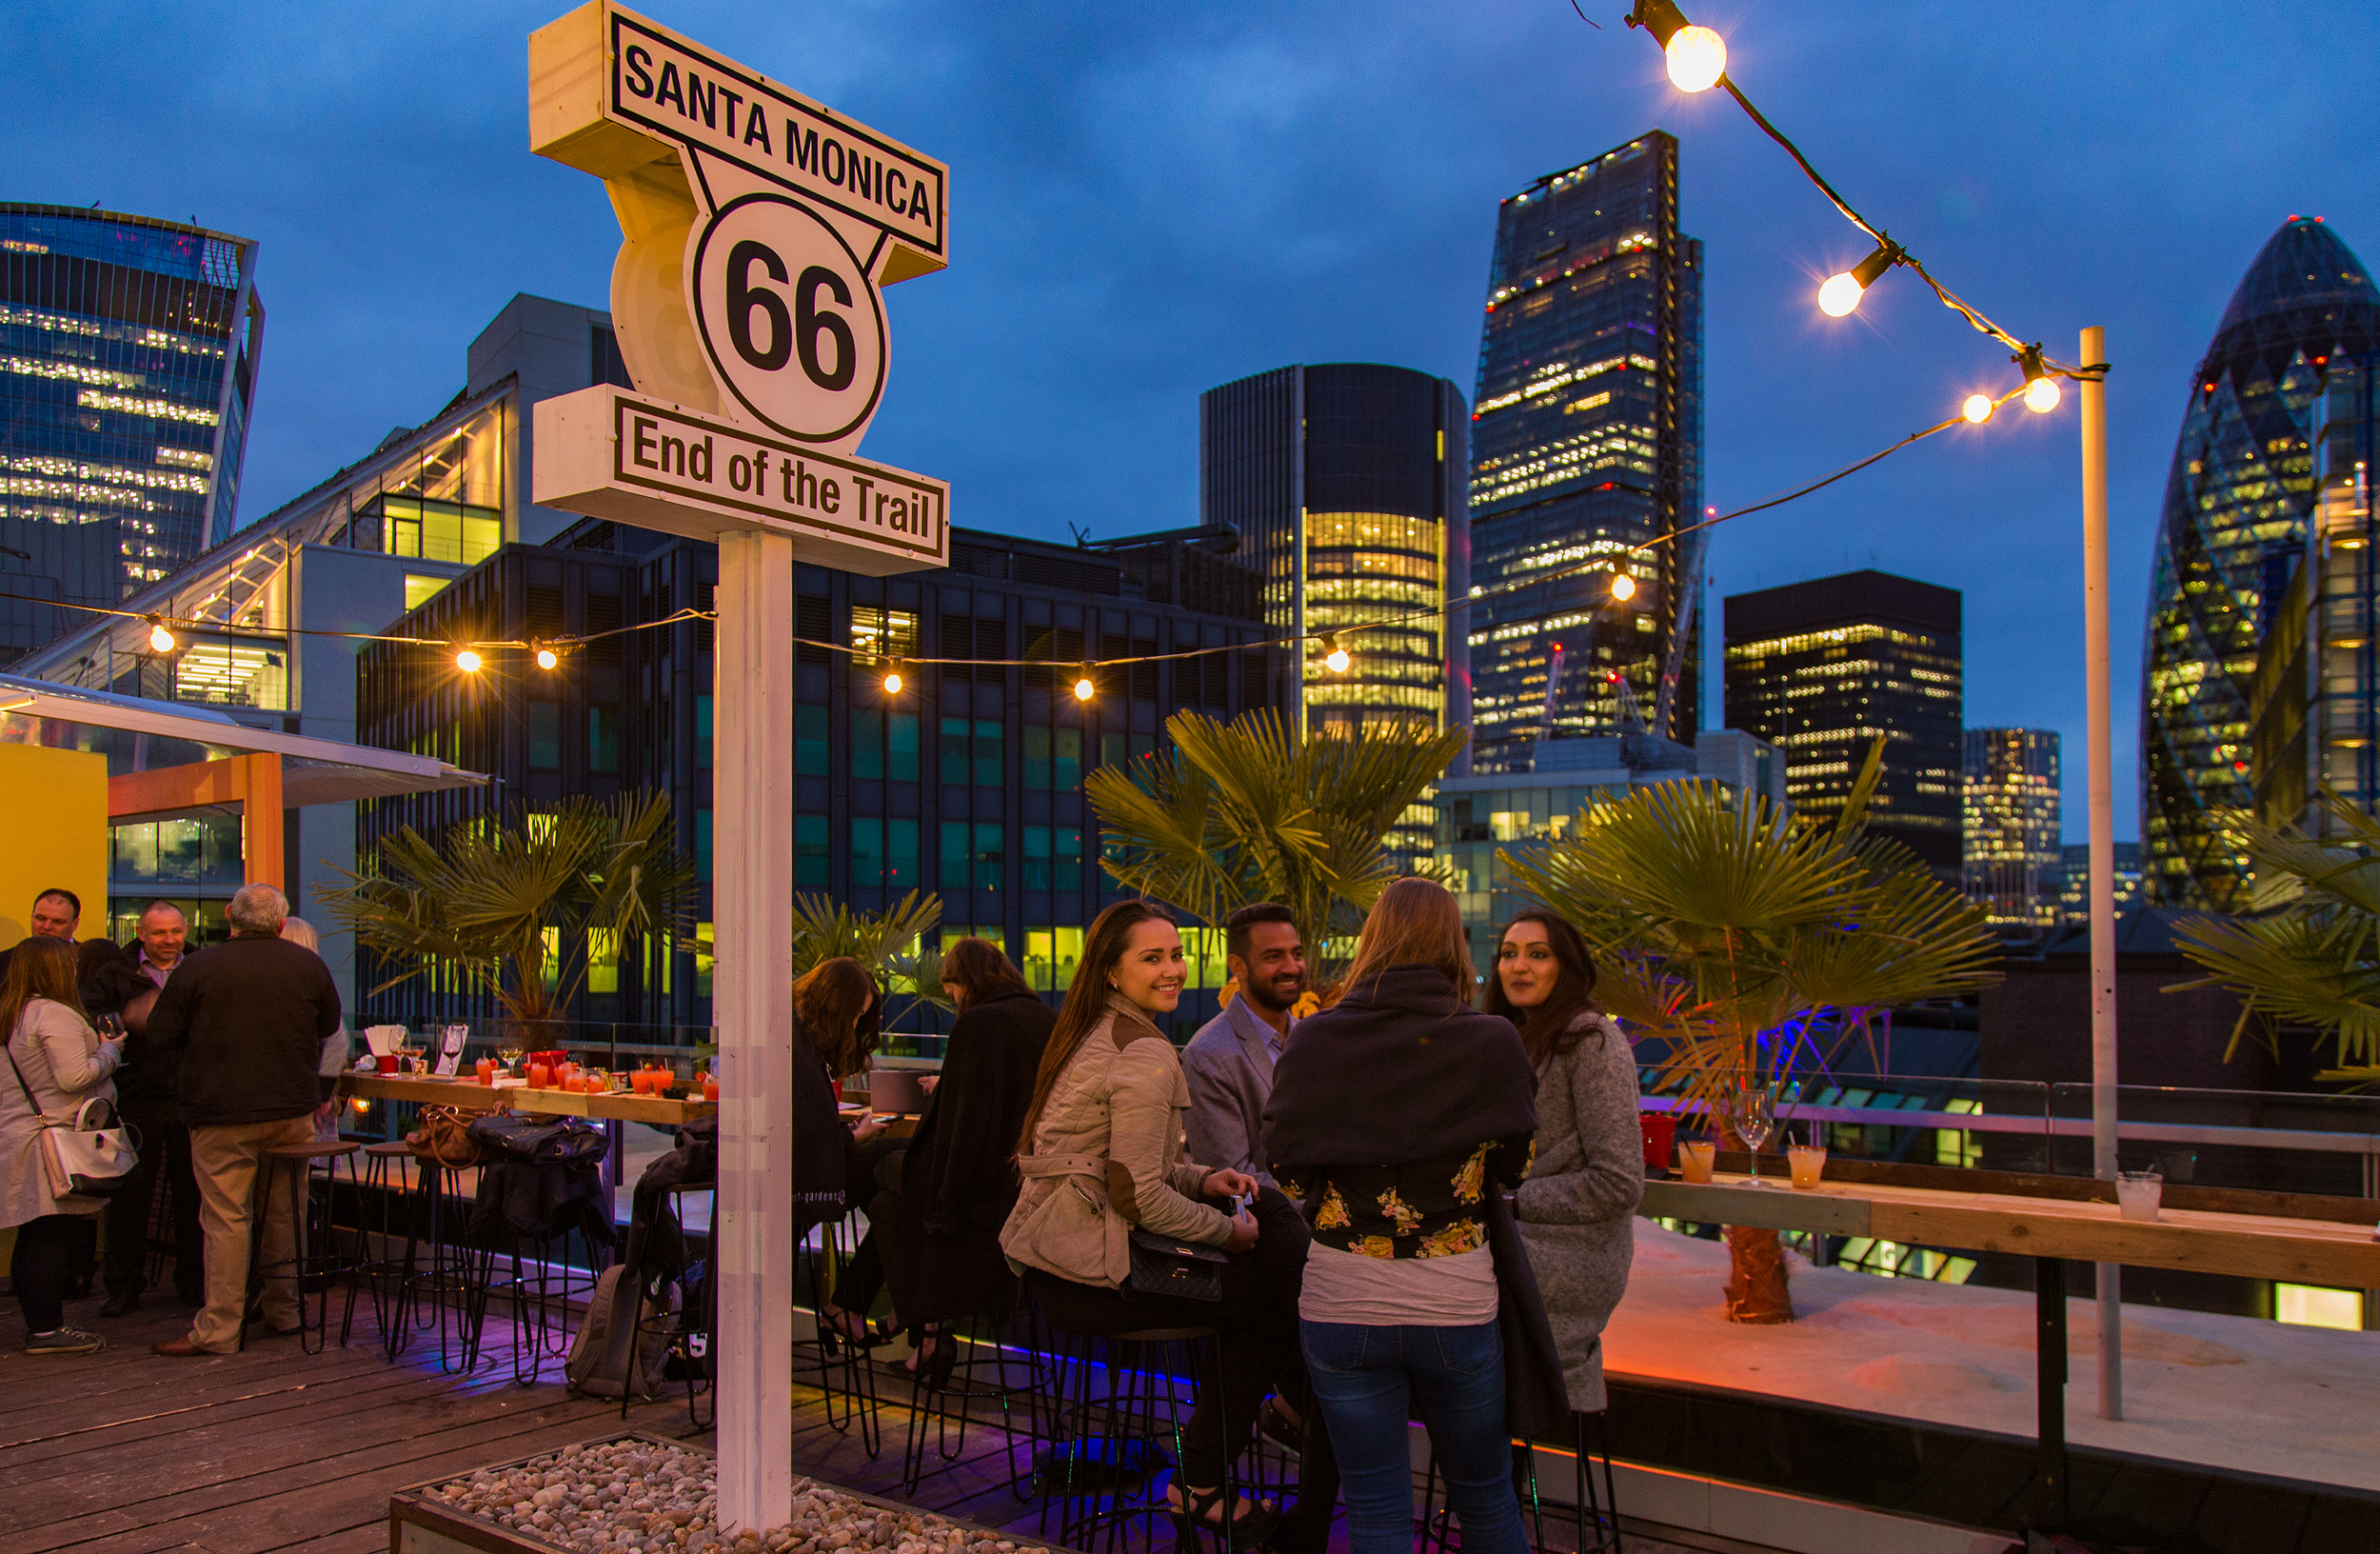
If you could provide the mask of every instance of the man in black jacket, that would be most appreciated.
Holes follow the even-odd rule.
[[[202,1196],[207,1303],[187,1338],[155,1345],[156,1353],[176,1357],[232,1352],[239,1346],[249,1270],[250,1196],[266,1149],[313,1143],[322,1043],[340,1027],[341,1003],[329,971],[317,954],[279,936],[288,905],[279,888],[252,883],[236,893],[226,912],[233,937],[197,956],[169,978],[149,1018],[149,1041],[159,1049],[182,1051],[177,1095],[191,1136],[193,1165]],[[281,1275],[265,1283],[263,1314],[276,1335],[296,1332],[300,1319],[295,1278]],[[295,1256],[293,1226],[284,1201],[263,1226],[262,1256],[268,1265]]]
[[[112,1013],[123,1020],[128,1031],[125,1060],[116,1076],[118,1109],[139,1140],[140,1165],[124,1188],[107,1201],[104,1277],[109,1298],[100,1309],[103,1318],[124,1317],[136,1309],[146,1285],[147,1243],[155,1185],[161,1173],[169,1186],[175,1250],[174,1285],[185,1305],[203,1305],[204,1286],[198,1187],[192,1170],[189,1136],[174,1094],[180,1052],[161,1050],[147,1039],[148,1015],[169,975],[185,961],[187,926],[184,914],[169,902],[156,901],[141,914],[136,940],[104,958],[86,978],[82,990],[86,1009],[94,1020]]]

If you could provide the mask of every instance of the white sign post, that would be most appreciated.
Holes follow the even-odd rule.
[[[635,390],[603,385],[535,406],[535,503],[717,542],[714,807],[716,1012],[722,1065],[716,1325],[718,1522],[722,1529],[774,1527],[790,1516],[790,1345],[795,1223],[790,1198],[791,840],[795,558],[877,575],[948,564],[948,487],[855,455],[889,373],[889,336],[880,289],[947,264],[946,168],[606,0],[594,0],[530,36],[531,149],[604,179],[625,233],[611,281],[614,327]]]

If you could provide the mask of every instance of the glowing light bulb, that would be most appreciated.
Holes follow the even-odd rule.
[[[149,642],[153,651],[161,654],[172,652],[177,645],[175,636],[160,616],[149,617],[150,628]]]
[[[471,648],[465,648],[458,651],[455,656],[456,667],[465,673],[477,673],[483,667],[483,659],[481,654]]]
[[[1705,90],[1716,85],[1726,70],[1727,50],[1723,37],[1712,28],[1690,24],[1674,31],[1665,48],[1666,66],[1672,84],[1679,90],[1692,93]]]
[[[1817,295],[1821,310],[1831,317],[1843,317],[1856,309],[1865,289],[1853,274],[1847,271],[1835,274],[1823,283]]]
[[[1352,662],[1350,654],[1339,643],[1335,636],[1329,636],[1324,639],[1324,664],[1333,673],[1343,673],[1348,669]]]
[[[2061,398],[2061,390],[2053,378],[2045,375],[2034,379],[2028,385],[2024,394],[2024,401],[2028,408],[2037,413],[2046,413],[2055,408]]]
[[[1093,699],[1096,693],[1096,684],[1089,666],[1085,666],[1080,673],[1074,687],[1074,694],[1078,700],[1086,703]]]
[[[1972,424],[1982,424],[1990,418],[1994,408],[1993,402],[1991,397],[1980,392],[1967,397],[1962,408],[1963,419]]]
[[[883,685],[886,693],[890,695],[898,695],[902,690],[904,683],[902,675],[896,670],[885,674]]]
[[[535,651],[535,662],[541,669],[551,670],[558,667],[559,654],[551,648],[540,647]]]
[[[1633,577],[1624,570],[1614,574],[1611,581],[1610,589],[1612,596],[1616,600],[1624,602],[1632,598],[1636,590],[1636,585]]]

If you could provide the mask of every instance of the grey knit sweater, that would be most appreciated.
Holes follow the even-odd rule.
[[[1644,1180],[1636,1064],[1630,1045],[1610,1017],[1582,1013],[1571,1026],[1582,1040],[1549,1060],[1539,1074],[1535,1160],[1516,1198],[1519,1225],[1560,1354],[1571,1406],[1578,1412],[1597,1412],[1606,1407],[1599,1335],[1625,1291],[1634,1251],[1633,1215],[1641,1199]]]

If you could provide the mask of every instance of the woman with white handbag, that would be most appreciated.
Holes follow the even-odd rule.
[[[10,1273],[27,1326],[27,1354],[83,1354],[104,1347],[101,1336],[65,1325],[63,1303],[69,1260],[78,1246],[76,1217],[98,1213],[105,1199],[55,1191],[41,1135],[52,1125],[72,1120],[84,1103],[96,1099],[114,1105],[112,1075],[121,1062],[121,1040],[103,1040],[93,1029],[80,1003],[75,947],[64,939],[29,938],[14,949],[0,986],[0,1023],[12,1073],[0,1081],[0,1226],[16,1228]]]

